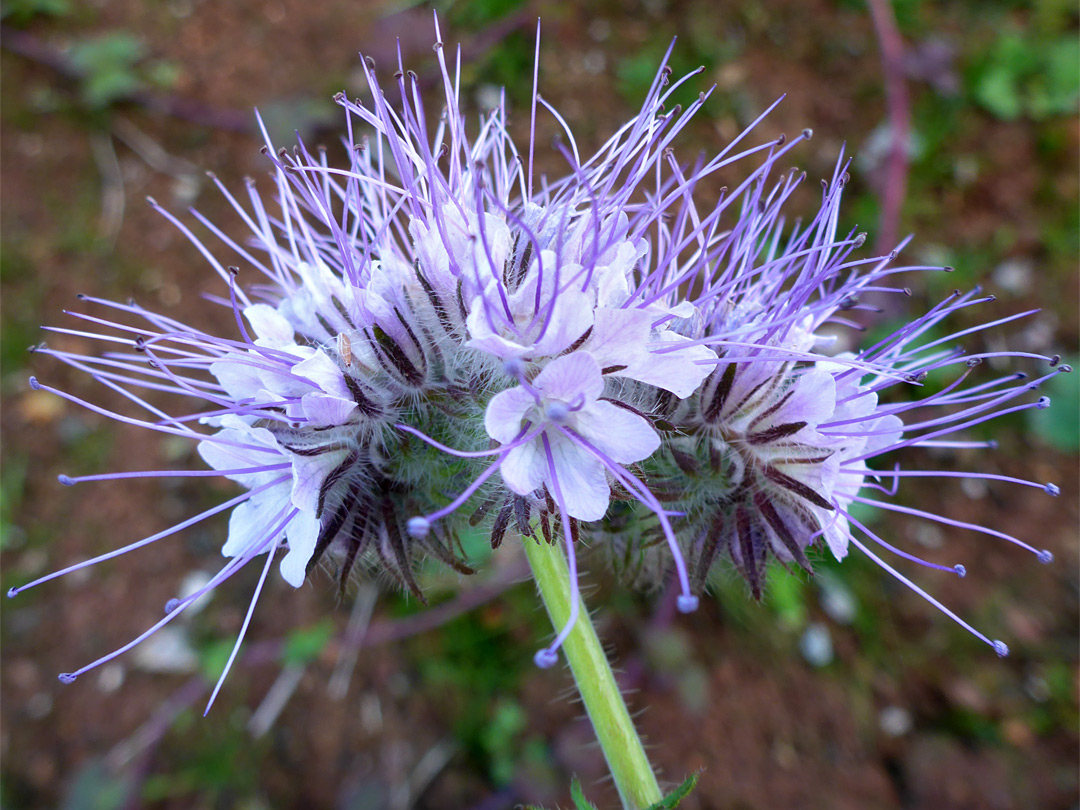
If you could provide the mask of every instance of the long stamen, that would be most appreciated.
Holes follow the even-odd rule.
[[[943,604],[880,558],[856,538],[852,534],[848,534],[848,538],[853,544],[876,564],[939,610],[974,636],[993,648],[999,657],[1006,657],[1009,653],[1009,648],[1003,641],[991,639],[961,618]]]
[[[264,586],[267,575],[274,560],[275,552],[282,540],[278,536],[267,551],[267,559],[263,567],[256,587],[251,599],[241,627],[226,663],[217,681],[204,711],[204,717],[208,714],[233,664],[249,626],[256,604]],[[293,510],[285,520],[286,524],[297,514],[299,510]]]
[[[538,651],[534,657],[536,665],[542,668],[549,668],[557,662],[558,658],[557,652],[576,624],[579,613],[580,598],[577,563],[569,515],[566,509],[549,440],[545,433],[541,438],[546,458],[551,484],[551,493],[560,512],[569,571],[570,595],[570,611],[566,622],[550,645]]]
[[[242,503],[259,493],[285,482],[287,478],[281,477],[216,506],[163,531],[122,547],[98,556],[53,572],[24,585],[10,588],[7,593],[9,599],[22,592],[51,580],[117,557],[177,533],[210,517]]]

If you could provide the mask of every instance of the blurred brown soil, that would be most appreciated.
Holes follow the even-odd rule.
[[[1058,482],[1063,494],[1054,502],[1037,490],[993,486],[977,501],[955,487],[911,486],[924,509],[989,524],[1052,549],[1058,561],[1049,568],[993,539],[949,532],[947,543],[968,578],[932,578],[934,593],[962,615],[989,617],[1028,654],[1000,663],[991,654],[955,663],[942,643],[945,619],[908,592],[890,590],[880,629],[897,654],[881,672],[861,656],[854,633],[837,633],[837,666],[819,672],[806,665],[794,650],[748,640],[716,604],[673,624],[686,638],[708,699],[689,705],[672,674],[644,664],[645,617],[634,624],[623,614],[605,623],[606,635],[636,692],[630,697],[655,760],[672,782],[700,769],[700,787],[683,806],[691,810],[922,808],[929,810],[1073,808],[1076,802],[1077,728],[1033,729],[1026,720],[1033,705],[1022,688],[1045,659],[1067,661],[1076,702],[1077,460],[1013,442],[990,462],[994,471]],[[92,151],[93,126],[66,114],[35,111],[41,92],[67,93],[50,71],[4,52],[2,176],[5,261],[29,264],[29,275],[4,268],[3,318],[73,326],[60,309],[85,310],[76,293],[138,302],[204,328],[232,333],[231,315],[199,298],[217,286],[209,268],[173,227],[141,201],[146,194],[179,212],[194,181],[196,206],[235,236],[241,233],[227,205],[203,178],[169,178],[121,144],[115,146],[127,198],[122,224],[112,240],[100,237],[101,176]],[[188,570],[212,565],[226,527],[219,521],[5,604],[2,672],[4,796],[16,807],[55,807],[78,769],[129,739],[187,679],[129,670],[115,692],[94,673],[65,688],[54,677],[123,644],[154,622]],[[96,5],[93,30],[137,29],[153,53],[183,66],[174,92],[216,108],[245,110],[272,100],[332,93],[343,78],[355,92],[355,51],[372,45],[379,65],[392,63],[391,34],[403,34],[408,55],[427,65],[430,35],[426,12],[387,18],[365,3],[280,1],[263,4],[117,1]],[[404,782],[425,752],[453,737],[454,694],[420,681],[415,664],[426,643],[424,635],[404,646],[386,645],[362,653],[347,700],[337,703],[325,693],[338,648],[332,643],[307,667],[294,696],[268,735],[236,757],[256,774],[252,798],[224,792],[219,806],[356,807]],[[56,474],[182,465],[156,438],[31,390],[5,371],[2,423],[5,459],[29,458],[15,523],[22,537],[5,539],[3,562],[7,575],[29,578],[170,526],[231,489],[145,481],[61,488]],[[859,144],[882,118],[881,96],[864,97],[879,68],[868,18],[840,15],[864,49],[843,61],[822,56],[823,28],[806,4],[788,3],[771,13],[793,12],[783,45],[751,42],[727,78],[751,85],[758,103],[791,94],[762,134],[813,126],[821,136],[804,155],[818,175],[827,170],[841,140]],[[569,775],[577,772],[600,807],[616,806],[579,706],[569,702],[567,674],[530,673],[516,696],[528,713],[528,729],[548,740],[554,776],[540,768],[512,784],[507,806],[519,801],[567,802]],[[941,219],[952,232],[926,234],[928,241],[989,238],[1003,220],[1018,223],[1023,242],[1037,240],[1031,131],[1023,124],[999,125],[985,144],[985,185],[941,199]],[[573,119],[587,116],[599,134],[621,120],[626,107],[572,56],[588,42],[586,11],[546,7],[544,94]],[[266,177],[253,137],[123,108],[118,111],[174,156],[214,171],[231,189],[242,189],[243,176]],[[337,604],[327,578],[317,578],[298,593],[276,581],[263,594],[249,640],[276,639],[327,616],[343,631],[350,604]],[[469,757],[459,751],[412,806],[419,808],[477,808],[496,793]],[[278,677],[277,662],[234,673],[214,711],[231,727],[242,726]],[[78,397],[130,412],[119,398],[58,363],[34,358],[26,371]],[[246,572],[214,601],[214,634],[231,639],[242,621],[253,572]],[[996,744],[950,735],[941,718],[958,709],[988,718],[1005,736]],[[648,39],[648,23],[607,2],[616,23],[607,55]],[[909,707],[914,727],[898,738],[879,729],[879,711],[890,704]],[[192,757],[182,739],[148,751],[143,768],[168,773],[172,757]],[[58,45],[86,32],[79,23],[42,22],[29,30]],[[97,456],[72,458],[80,436],[111,436]],[[92,352],[91,341],[75,336],[48,336],[51,347]],[[734,121],[720,121],[714,131],[689,136],[702,144],[734,134]],[[538,641],[518,625],[513,639],[527,657]],[[153,803],[160,808],[191,807],[185,794]],[[1010,309],[1041,301],[1053,293],[1034,290]],[[1076,323],[1062,324],[1061,341],[1076,341]],[[498,601],[478,610],[497,622]],[[518,110],[514,129],[523,132],[528,115]],[[1063,295],[1076,299],[1075,279]]]

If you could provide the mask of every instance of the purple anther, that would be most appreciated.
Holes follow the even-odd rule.
[[[429,520],[421,516],[414,516],[407,521],[406,526],[408,534],[412,537],[417,538],[421,538],[427,536],[431,528],[431,524]]]
[[[518,379],[523,375],[525,368],[524,362],[518,357],[508,357],[503,362],[503,371],[509,376]]]
[[[558,662],[558,656],[556,652],[548,648],[545,648],[538,651],[534,656],[534,662],[536,666],[542,669],[550,669]]]
[[[564,403],[556,400],[548,403],[545,409],[545,415],[548,420],[557,423],[562,423],[566,418],[570,411],[569,407]]]
[[[682,594],[677,598],[676,605],[679,612],[686,614],[694,612],[699,608],[699,597],[689,594]]]

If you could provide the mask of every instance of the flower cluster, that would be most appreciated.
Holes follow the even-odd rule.
[[[229,293],[215,300],[235,313],[235,336],[215,336],[139,306],[86,298],[112,315],[79,314],[89,328],[69,331],[120,348],[99,356],[39,348],[118,392],[149,415],[142,419],[111,412],[31,379],[31,384],[125,422],[193,441],[209,470],[128,472],[60,479],[63,484],[146,475],[221,475],[240,484],[242,494],[157,534],[24,587],[150,544],[230,509],[225,565],[200,591],[169,601],[164,618],[137,640],[62,679],[70,681],[148,636],[250,562],[263,560],[252,609],[276,558],[283,578],[297,588],[323,560],[335,567],[342,588],[355,567],[385,572],[422,599],[412,565],[424,553],[467,573],[460,536],[486,520],[495,546],[511,528],[530,542],[562,542],[573,571],[582,546],[618,547],[628,558],[665,546],[681,590],[679,609],[693,611],[715,560],[727,556],[759,596],[768,558],[810,569],[808,549],[820,544],[840,560],[854,546],[917,590],[873,550],[876,546],[912,561],[853,517],[852,504],[868,504],[1005,538],[1050,560],[1018,539],[889,501],[901,477],[959,474],[877,467],[877,457],[905,447],[972,447],[953,433],[1004,413],[1049,404],[1026,395],[1041,382],[1014,375],[971,384],[968,376],[987,354],[969,355],[951,345],[965,333],[932,340],[923,337],[952,313],[989,299],[959,292],[873,346],[842,352],[834,343],[868,295],[904,294],[890,278],[900,272],[949,270],[941,267],[893,267],[895,256],[860,258],[864,235],[838,232],[838,209],[847,178],[841,158],[812,218],[789,226],[782,212],[804,176],[776,173],[778,162],[812,133],[742,147],[753,126],[715,157],[688,165],[677,158],[671,143],[709,97],[668,109],[672,92],[695,74],[673,81],[667,66],[658,71],[641,111],[584,160],[569,128],[534,90],[527,156],[510,139],[503,105],[485,113],[471,138],[459,102],[459,77],[436,42],[446,108],[430,128],[414,75],[399,64],[393,82],[403,103],[392,107],[367,61],[368,102],[336,97],[347,116],[348,165],[335,169],[324,151],[263,149],[272,165],[272,196],[262,197],[250,182],[245,204],[215,180],[252,235],[237,243],[195,210],[191,214],[236,256],[228,267],[182,221],[160,208],[209,260]],[[555,181],[533,171],[535,121],[541,105],[565,128],[567,175]],[[182,415],[167,414],[142,398],[145,390],[172,392],[197,404]],[[750,166],[741,182],[709,199],[703,188],[738,164]],[[551,665],[569,625],[536,658]],[[929,375],[951,375],[943,387],[922,385]],[[968,627],[1004,655],[1006,647]]]

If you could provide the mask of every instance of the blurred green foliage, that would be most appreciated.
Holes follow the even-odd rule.
[[[436,4],[454,27],[459,26],[467,30],[480,30],[504,18],[525,5],[525,0],[448,0]]]
[[[507,619],[536,612],[526,607],[532,594],[525,594],[519,589],[504,595],[508,617],[501,611],[491,614],[478,611],[460,617],[445,625],[435,637],[428,637],[417,643],[424,651],[416,662],[426,689],[446,694],[445,708],[449,709],[457,740],[473,760],[481,764],[495,783],[506,784],[514,774],[513,762],[518,762],[531,743],[530,736],[524,732],[521,706],[507,696],[517,694],[523,670],[532,664],[527,650],[522,650],[506,636]],[[538,615],[537,637],[542,637],[547,631]],[[522,609],[524,613],[512,614],[514,609]],[[399,600],[399,609],[405,606],[404,600]]]
[[[22,540],[22,531],[15,523],[17,512],[22,500],[25,486],[28,461],[22,454],[8,456],[0,470],[0,550],[6,550],[15,546]]]
[[[0,6],[0,20],[21,25],[38,16],[48,16],[55,17],[67,15],[72,11],[72,3],[68,0],[5,0]]]
[[[61,804],[59,810],[119,810],[123,807],[131,788],[130,779],[111,773],[100,759],[92,759],[77,771]]]
[[[1074,113],[1080,103],[1080,42],[1075,35],[1062,35],[1048,41],[1028,36],[1017,30],[1004,30],[991,49],[976,62],[970,78],[975,100],[990,113],[1008,121],[1026,116],[1038,121],[1054,116]]]
[[[9,387],[9,382],[26,364],[29,358],[28,347],[39,341],[40,331],[39,326],[35,321],[33,313],[38,307],[43,292],[33,282],[33,264],[19,247],[9,239],[0,243],[0,281],[10,290],[15,283],[27,291],[22,306],[0,321],[0,370],[2,370],[4,387]]]
[[[615,66],[616,88],[629,110],[640,107],[656,77],[663,58],[674,38],[675,45],[671,52],[668,63],[672,71],[671,78],[673,82],[700,68],[704,68],[703,77],[712,76],[717,67],[738,57],[741,51],[741,44],[738,38],[726,34],[716,37],[715,26],[709,24],[707,7],[700,4],[694,4],[687,9],[687,14],[678,18],[678,24],[668,20],[658,21],[654,33],[646,43],[619,56]],[[695,82],[691,80],[675,90],[667,104],[668,110],[678,104],[686,107],[698,98],[699,94],[709,86],[709,80]],[[741,100],[727,93],[715,94],[701,111],[705,117],[714,117],[728,111]]]
[[[491,711],[489,723],[479,730],[478,741],[489,762],[488,770],[492,780],[496,785],[504,785],[510,783],[514,776],[520,751],[519,739],[528,726],[529,720],[527,713],[521,704],[511,699],[503,698],[497,700]]]
[[[118,32],[76,42],[70,52],[70,59],[83,76],[82,98],[92,108],[102,108],[130,94],[142,86],[142,81],[136,72],[138,64],[145,58],[147,51],[145,44],[137,37],[128,33]]]
[[[305,664],[317,658],[326,646],[334,637],[336,630],[333,620],[328,617],[311,626],[292,630],[286,637],[281,657],[284,664],[289,665],[300,665]]]
[[[210,721],[200,718],[192,711],[186,711],[176,725],[179,734],[174,735],[170,749],[170,767],[167,772],[154,773],[141,783],[140,798],[146,803],[184,799],[184,806],[224,807],[235,806],[235,797],[251,795],[259,781],[259,762],[264,753],[264,746],[253,743],[243,724]]]
[[[1058,374],[1046,382],[1041,389],[1041,393],[1051,398],[1051,407],[1045,410],[1033,410],[1028,412],[1028,425],[1030,430],[1046,445],[1064,453],[1074,453],[1080,450],[1080,370],[1080,356],[1071,356],[1062,361],[1072,366],[1074,372]]]
[[[699,774],[692,774],[659,801],[648,806],[645,810],[674,810],[695,788],[699,778]],[[579,780],[575,776],[571,783],[570,791],[575,810],[598,810],[597,806],[586,798],[584,791]],[[531,805],[527,810],[544,810]]]
[[[101,110],[150,86],[170,88],[178,79],[178,68],[169,62],[156,60],[147,61],[149,50],[141,38],[128,32],[118,31],[86,38],[74,43],[68,55],[81,77],[80,97],[91,110]]]
[[[806,591],[805,582],[800,575],[791,574],[778,565],[773,565],[769,567],[766,604],[775,614],[782,626],[792,629],[798,629],[804,626],[807,620]]]
[[[223,672],[235,643],[235,639],[221,638],[214,638],[201,645],[198,650],[200,661],[200,668],[203,676],[208,682],[215,683]]]

